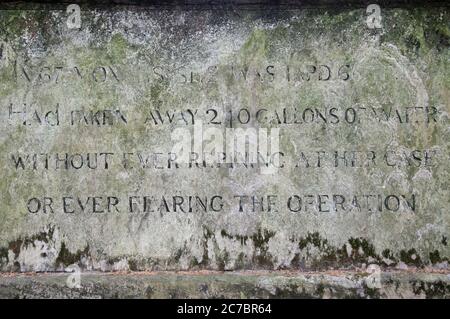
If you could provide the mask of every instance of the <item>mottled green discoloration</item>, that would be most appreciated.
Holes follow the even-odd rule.
[[[285,269],[320,270],[334,268],[354,269],[377,263],[384,269],[399,266],[448,268],[449,258],[449,157],[450,153],[449,116],[450,108],[449,13],[447,8],[383,9],[383,29],[367,29],[365,10],[308,9],[270,12],[244,11],[237,15],[231,11],[150,10],[141,12],[128,8],[83,11],[82,30],[68,30],[65,24],[66,14],[60,10],[0,11],[0,44],[4,53],[0,62],[0,164],[1,168],[0,191],[0,270],[5,271],[56,271],[75,263],[88,270]],[[262,107],[269,112],[309,107],[313,109],[361,107],[383,114],[393,108],[403,110],[410,106],[434,107],[438,110],[437,121],[404,123],[394,119],[377,119],[373,112],[362,113],[357,124],[306,123],[281,125],[280,150],[294,159],[305,151],[337,150],[376,151],[378,155],[391,150],[408,151],[430,149],[440,154],[434,167],[401,166],[335,167],[329,163],[319,167],[284,168],[275,175],[265,175],[251,169],[201,168],[170,170],[122,168],[119,160],[107,170],[15,170],[10,155],[20,153],[171,152],[171,134],[181,123],[158,125],[145,121],[151,111],[197,110],[204,124],[212,117],[204,111],[214,108],[224,113],[244,108],[253,114]],[[287,211],[285,199],[293,194],[373,194],[417,194],[417,210],[413,211],[403,204],[397,212],[352,210],[335,212],[302,211],[295,213]],[[58,105],[62,115],[75,110],[121,109],[129,122],[111,126],[81,125],[54,127],[11,123],[7,108],[12,102],[17,109],[24,103],[44,112]],[[178,195],[212,196],[217,193],[228,200],[222,212],[196,213],[127,213],[126,197],[137,195],[169,196]],[[31,197],[53,196],[56,200],[68,195],[80,197],[122,195],[122,211],[98,214],[27,213],[26,202]],[[246,195],[278,194],[284,201],[277,212],[238,212],[232,199],[235,194]],[[320,81],[318,73],[308,74],[310,66],[328,65],[332,71],[330,81]],[[277,123],[261,124],[253,118],[244,127],[278,127]],[[342,81],[341,66],[348,66],[348,79]],[[369,287],[364,295],[376,297],[380,296]],[[326,294],[326,287],[318,286],[316,294]],[[292,73],[288,82],[285,73],[288,64]],[[291,287],[286,295],[303,293]],[[64,68],[57,80],[57,67]],[[420,291],[429,294],[427,286]]]

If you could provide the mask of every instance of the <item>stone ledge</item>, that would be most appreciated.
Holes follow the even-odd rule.
[[[244,272],[142,272],[120,273],[82,273],[80,277],[81,288],[69,288],[67,281],[70,273],[50,273],[0,274],[0,298],[153,298],[157,299],[164,298],[446,298],[450,298],[450,273],[446,272],[401,271],[389,272],[382,272],[379,277],[361,272],[344,272],[340,271],[307,273],[300,272],[268,271],[246,271]]]
[[[56,7],[66,6],[70,4],[76,4],[93,7],[120,6],[152,7],[157,8],[193,8],[240,9],[262,9],[264,10],[276,8],[284,9],[297,8],[365,8],[374,1],[370,0],[304,0],[300,1],[292,0],[59,0],[55,1],[49,0],[35,0],[29,1],[7,0],[2,0],[0,5],[2,5],[6,8],[29,8],[37,5],[41,5]],[[448,7],[449,3],[445,0],[430,0],[426,1],[420,0],[379,0],[375,2],[384,8],[413,7],[429,7],[431,6]]]

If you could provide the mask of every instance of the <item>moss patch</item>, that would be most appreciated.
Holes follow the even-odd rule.
[[[86,257],[89,256],[89,245],[86,246],[84,250],[79,250],[75,253],[71,253],[66,247],[65,243],[63,241],[59,253],[55,263],[58,265],[68,266],[72,264],[78,263],[80,262],[82,257]]]

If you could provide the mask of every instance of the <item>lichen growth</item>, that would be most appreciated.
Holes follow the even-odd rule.
[[[55,264],[59,266],[59,265],[68,266],[74,264],[78,264],[81,262],[82,258],[85,258],[89,256],[89,245],[85,245],[87,246],[83,250],[79,250],[74,253],[70,252],[67,248],[64,242],[63,243],[62,241],[60,250],[57,258],[55,262]]]

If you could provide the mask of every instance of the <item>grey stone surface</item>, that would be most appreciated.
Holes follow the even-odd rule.
[[[146,298],[159,299],[174,298],[178,299],[221,298],[238,298],[242,299],[267,298],[353,298],[359,299],[394,298],[422,299],[429,298],[450,298],[449,275],[443,274],[411,273],[400,272],[392,273],[382,273],[378,284],[375,288],[367,273],[312,273],[308,274],[279,272],[241,273],[242,272],[197,274],[187,273],[160,273],[151,274],[106,274],[90,273],[81,275],[81,285],[76,288],[70,288],[67,284],[68,274],[51,274],[15,275],[8,277],[0,277],[0,298]]]
[[[369,29],[365,9],[226,10],[152,9],[125,7],[82,9],[82,29],[67,29],[65,10],[44,8],[37,5],[28,10],[0,10],[0,176],[0,268],[2,272],[61,271],[73,263],[88,271],[136,270],[349,269],[375,264],[383,268],[431,267],[448,270],[450,148],[449,10],[444,7],[414,7],[382,10],[382,29]],[[173,146],[170,133],[181,126],[191,130],[195,121],[225,130],[231,120],[233,127],[280,129],[280,149],[284,165],[274,174],[262,174],[260,169],[238,165],[169,167],[168,156]],[[189,195],[209,202],[207,212],[198,206],[189,212]],[[143,195],[154,200],[147,211],[143,211]],[[24,277],[23,285],[39,285],[39,279]],[[88,156],[97,160],[97,169],[87,167]],[[237,196],[249,196],[241,212]],[[139,204],[130,211],[129,201],[135,195]],[[252,196],[263,204],[252,207]],[[68,165],[56,159],[68,156]],[[182,209],[173,204],[183,199]],[[269,212],[268,200],[276,202]],[[64,197],[68,204],[64,212]]]

